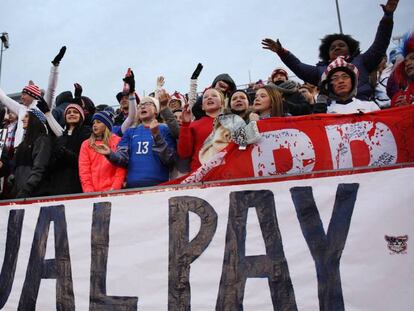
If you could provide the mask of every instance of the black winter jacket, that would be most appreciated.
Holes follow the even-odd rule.
[[[12,196],[18,198],[23,198],[48,195],[46,175],[51,153],[51,141],[49,136],[45,134],[41,134],[34,142],[32,145],[26,145],[23,141],[17,148],[15,158],[15,164],[14,183],[12,191]]]
[[[50,184],[49,189],[51,195],[82,193],[82,189],[79,177],[79,173],[78,162],[80,149],[82,142],[90,137],[91,133],[90,127],[86,126],[81,126],[73,131],[72,135],[68,135],[67,131],[64,132],[62,136],[58,137],[55,142],[51,158],[50,177]]]

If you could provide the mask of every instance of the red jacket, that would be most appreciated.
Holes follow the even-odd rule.
[[[126,168],[118,167],[112,164],[102,155],[95,152],[89,145],[89,138],[82,143],[79,156],[79,174],[83,192],[95,192],[121,189],[126,175]],[[109,143],[111,150],[116,151],[117,146],[121,138],[113,134],[112,133]],[[96,145],[102,144],[102,142],[97,140]]]
[[[411,82],[406,90],[402,91],[403,90],[398,91],[393,97],[391,103],[391,107],[395,107],[396,105],[397,98],[402,95],[404,95],[406,98],[407,103],[412,104],[414,104],[414,82]]]
[[[179,157],[184,159],[187,158],[191,158],[191,170],[194,170],[201,166],[199,159],[199,152],[202,147],[205,140],[213,130],[213,124],[214,118],[207,116],[205,116],[200,119],[189,123],[183,123],[180,129],[177,150]]]

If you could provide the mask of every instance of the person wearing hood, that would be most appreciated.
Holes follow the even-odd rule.
[[[331,34],[324,37],[319,48],[319,56],[321,61],[315,66],[302,63],[297,57],[287,50],[283,48],[280,42],[267,38],[262,41],[263,48],[270,50],[278,55],[283,62],[297,77],[306,82],[315,85],[319,85],[321,77],[327,66],[339,56],[345,57],[347,61],[355,65],[358,69],[360,73],[359,83],[356,98],[363,100],[370,100],[375,93],[369,82],[369,74],[377,68],[381,61],[387,49],[390,42],[393,26],[393,14],[398,4],[399,0],[387,0],[386,5],[381,5],[384,12],[384,15],[379,24],[373,44],[363,53],[360,52],[359,43],[349,35],[339,34]]]
[[[293,116],[305,115],[311,113],[311,107],[306,100],[299,91],[298,84],[292,80],[288,80],[288,73],[282,68],[276,68],[272,73],[271,77],[271,81],[270,85],[274,86],[281,94],[283,99],[283,103],[285,114]]]
[[[316,112],[336,113],[341,114],[364,113],[381,110],[375,102],[359,100],[355,97],[358,85],[358,78],[359,72],[356,66],[345,61],[343,57],[339,57],[329,65],[322,76],[320,88],[321,93],[328,97],[326,103],[320,101],[314,104],[318,106]]]
[[[216,76],[212,83],[211,87],[219,90],[224,96],[224,108],[227,108],[230,95],[237,89],[236,85],[234,81],[229,74],[223,73]],[[202,108],[202,96],[199,96],[196,102],[192,108],[192,113],[196,120],[200,119],[201,117],[206,116]]]

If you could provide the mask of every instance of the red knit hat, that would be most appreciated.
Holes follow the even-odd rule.
[[[29,84],[23,88],[22,93],[24,93],[36,99],[40,98],[41,96],[41,92],[39,87],[34,84]]]
[[[177,91],[175,91],[171,96],[170,102],[172,100],[176,100],[180,101],[181,105],[181,107],[185,107],[184,106],[187,102],[185,96]]]
[[[285,76],[288,81],[288,78],[289,80],[287,71],[282,68],[277,68],[275,69],[274,69],[271,75],[271,80],[273,81],[274,76],[277,74],[281,74]]]

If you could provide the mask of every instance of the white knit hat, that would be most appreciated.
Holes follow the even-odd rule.
[[[158,114],[160,109],[160,105],[158,99],[155,98],[150,96],[146,96],[141,99],[140,104],[150,101],[155,105],[156,109],[156,113]]]

